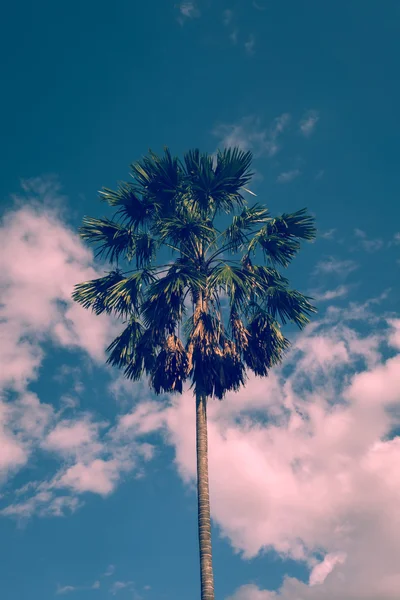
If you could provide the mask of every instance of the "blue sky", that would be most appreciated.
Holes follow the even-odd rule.
[[[301,336],[293,333],[293,349],[284,368],[274,371],[267,381],[250,380],[247,389],[210,406],[210,472],[217,598],[240,600],[339,600],[394,600],[400,592],[398,565],[400,530],[399,426],[400,342],[399,287],[400,250],[398,141],[400,137],[399,105],[400,5],[395,0],[338,2],[298,1],[219,2],[88,2],[9,3],[3,11],[1,45],[1,158],[2,246],[0,262],[1,315],[0,480],[0,592],[7,600],[92,599],[179,600],[198,596],[196,501],[194,490],[194,407],[191,396],[155,398],[144,384],[127,384],[115,370],[104,367],[104,350],[121,325],[92,315],[69,300],[74,284],[102,273],[106,269],[79,240],[76,231],[84,215],[103,216],[107,209],[97,200],[97,190],[127,178],[130,164],[151,149],[159,153],[166,144],[177,155],[194,146],[210,152],[229,143],[254,151],[256,176],[251,187],[274,214],[307,206],[316,216],[319,233],[316,243],[307,245],[288,272],[294,286],[315,296],[320,314]]]

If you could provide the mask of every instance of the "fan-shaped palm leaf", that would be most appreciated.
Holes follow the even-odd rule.
[[[107,304],[107,299],[113,286],[123,280],[124,278],[120,270],[113,270],[103,277],[92,280],[75,285],[74,291],[72,295],[73,300],[79,303],[86,309],[90,308],[94,313],[98,315],[104,312],[111,313],[112,311],[111,307]]]
[[[266,258],[273,264],[279,264],[286,268],[300,249],[300,240],[302,239],[310,241],[315,239],[316,231],[313,218],[306,214],[306,208],[291,214],[284,214],[280,217],[271,219],[255,234],[248,247],[248,252],[255,252],[257,246],[261,248]]]
[[[84,217],[83,224],[80,228],[79,232],[83,240],[93,244],[100,244],[96,252],[96,257],[104,257],[108,259],[112,262],[116,261],[121,257],[127,257],[132,253],[134,246],[134,239],[131,230],[117,223],[106,218],[102,219],[97,219],[89,217]]]

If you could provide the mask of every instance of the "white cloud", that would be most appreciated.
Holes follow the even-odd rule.
[[[335,274],[340,276],[344,278],[357,269],[358,265],[353,261],[349,259],[339,260],[332,256],[318,262],[315,269],[316,274],[320,273],[325,274]]]
[[[310,110],[305,113],[299,124],[299,127],[302,134],[307,137],[311,135],[314,132],[316,125],[320,118],[318,112],[314,110]]]
[[[68,420],[60,421],[52,431],[47,436],[43,442],[42,447],[46,449],[62,453],[67,453],[76,452],[83,449],[89,449],[91,453],[95,452],[99,449],[97,441],[99,425],[98,423],[92,423],[84,418],[79,420]]]
[[[336,231],[335,227],[320,234],[319,237],[321,238],[330,240],[334,238]]]
[[[315,290],[310,292],[310,294],[316,302],[322,302],[329,301],[334,299],[343,297],[348,295],[349,287],[344,285],[342,285],[332,290],[320,291]]]
[[[289,171],[283,172],[278,175],[277,180],[278,183],[285,183],[290,182],[299,176],[300,176],[301,172],[299,169],[295,169]]]
[[[114,574],[115,570],[115,566],[111,564],[107,567],[107,568],[105,572],[104,571],[104,576],[107,577],[108,577]]]
[[[216,127],[213,132],[215,136],[219,139],[219,147],[232,147],[237,146],[245,150],[251,150],[256,157],[265,155],[270,157],[275,155],[280,148],[279,139],[287,128],[290,121],[290,114],[284,113],[273,120],[270,126],[266,128],[262,126],[260,119],[253,117],[247,117],[235,124],[221,124]]]
[[[69,585],[66,586],[58,587],[56,593],[57,595],[61,595],[73,592],[77,590],[77,588],[73,586]]]
[[[134,583],[131,581],[125,581],[127,582],[121,581],[117,581],[111,586],[110,591],[111,595],[115,595],[120,591],[124,589],[128,589],[132,590],[134,587]]]
[[[114,460],[107,461],[102,459],[96,459],[88,464],[77,463],[68,469],[61,477],[56,485],[61,488],[65,487],[70,488],[78,493],[89,492],[97,493],[104,496],[113,492],[120,476],[120,465]]]
[[[15,206],[4,215],[0,233],[4,239],[0,261],[0,287],[2,291],[0,326],[2,343],[0,349],[1,370],[0,383],[0,441],[2,448],[0,459],[0,480],[4,481],[25,465],[34,452],[40,449],[61,460],[59,467],[47,480],[34,482],[15,492],[8,491],[2,498],[1,514],[18,518],[28,518],[33,514],[58,516],[76,510],[81,504],[80,495],[88,491],[105,495],[113,491],[123,473],[137,468],[139,474],[142,462],[151,459],[152,451],[150,444],[136,442],[132,435],[126,435],[123,442],[111,424],[103,423],[89,414],[76,413],[78,402],[65,393],[59,400],[60,410],[42,401],[27,388],[37,378],[44,355],[44,343],[67,349],[81,349],[94,361],[104,365],[106,346],[121,329],[121,325],[107,317],[97,317],[73,302],[71,296],[75,284],[101,275],[94,267],[92,253],[84,247],[79,238],[63,221],[63,201],[59,194],[59,186],[54,178],[49,180],[37,178],[23,183],[24,195],[15,196]],[[76,371],[66,369],[55,374],[58,379],[69,378],[75,393],[83,390]],[[62,418],[67,410],[72,416],[68,419]]]
[[[370,253],[375,252],[379,250],[383,247],[383,241],[377,238],[373,239],[369,239],[366,233],[360,229],[356,228],[354,231],[355,237],[358,238],[360,247],[366,251]]]

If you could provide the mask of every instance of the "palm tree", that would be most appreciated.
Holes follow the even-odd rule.
[[[273,218],[265,207],[257,203],[249,207],[243,194],[252,193],[245,187],[251,179],[251,153],[235,149],[220,151],[214,156],[189,150],[180,161],[166,149],[161,157],[152,153],[131,166],[132,182],[119,184],[117,191],[103,189],[101,199],[117,209],[113,220],[85,217],[79,234],[87,242],[98,244],[97,256],[106,257],[114,268],[104,277],[76,285],[72,298],[97,314],[108,313],[124,319],[125,328],[107,349],[107,363],[123,368],[126,378],[137,380],[146,374],[155,393],[182,393],[185,382],[190,380],[196,402],[196,427],[198,515],[201,585],[201,600],[214,600],[208,469],[207,428],[207,400],[212,397],[222,399],[229,390],[237,390],[245,383],[248,369],[258,376],[266,376],[270,368],[281,361],[290,343],[282,334],[280,324],[291,322],[302,328],[308,323],[310,314],[315,311],[309,298],[290,288],[287,280],[277,269],[287,267],[300,249],[300,240],[312,240],[315,236],[314,222],[305,209]],[[118,264],[122,261],[134,268],[124,272]]]

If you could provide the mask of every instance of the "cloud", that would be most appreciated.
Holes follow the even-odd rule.
[[[320,291],[315,290],[310,292],[310,294],[316,302],[322,302],[329,301],[334,299],[343,297],[347,295],[349,291],[349,287],[342,285],[332,290]]]
[[[96,590],[101,588],[100,583],[99,581],[95,581],[92,585],[86,586],[73,586],[69,585],[63,586],[58,586],[56,591],[56,595],[62,595],[78,591],[83,591]]]
[[[219,140],[219,147],[232,147],[237,146],[245,150],[251,150],[256,157],[265,156],[273,157],[280,149],[279,139],[287,128],[290,121],[290,115],[285,113],[274,119],[270,126],[266,128],[262,126],[260,119],[253,117],[247,117],[242,119],[239,123],[233,124],[220,124],[214,129],[213,133]]]
[[[269,549],[303,562],[309,569],[309,583],[287,577],[279,591],[261,590],[254,585],[239,588],[232,598],[307,600],[348,598],[354,600],[394,600],[399,588],[397,557],[400,551],[398,511],[400,492],[400,480],[397,467],[400,457],[400,438],[390,433],[400,422],[400,412],[394,409],[400,405],[400,354],[392,354],[400,344],[398,319],[388,322],[373,313],[378,298],[367,303],[329,310],[296,338],[284,365],[262,380],[251,377],[244,391],[228,394],[224,402],[209,402],[209,445],[211,508],[214,521],[235,548],[248,558]],[[174,398],[170,407],[158,402],[146,402],[143,411],[138,405],[125,424],[137,429],[137,421],[144,424],[143,433],[165,429],[168,441],[175,447],[177,468],[183,480],[194,488],[196,473],[194,429],[194,403],[190,392]]]
[[[358,266],[355,262],[349,259],[343,260],[336,259],[336,258],[332,256],[318,262],[315,269],[315,274],[334,274],[339,275],[344,278],[348,276],[352,272],[356,270]]]
[[[179,12],[180,14],[178,18],[179,24],[183,25],[186,20],[196,19],[200,17],[200,12],[195,2],[189,2],[184,2],[178,5]]]
[[[120,465],[114,460],[107,461],[102,459],[96,459],[87,464],[81,462],[77,463],[68,469],[59,480],[56,485],[61,488],[65,487],[70,488],[78,493],[89,492],[97,493],[101,495],[105,496],[113,492],[120,476]]]
[[[115,570],[115,566],[111,564],[107,567],[107,568],[103,575],[103,576],[108,577],[114,574]]]
[[[393,241],[395,245],[399,245],[400,243],[400,232],[396,232],[398,233],[395,233],[393,237]]]
[[[309,585],[312,586],[316,585],[320,585],[324,582],[327,577],[333,570],[337,564],[343,564],[348,556],[344,553],[339,553],[331,553],[326,555],[323,560],[314,567],[311,572],[309,578]]]
[[[283,172],[278,175],[277,180],[278,183],[285,183],[290,182],[299,176],[300,176],[301,172],[299,169],[295,169],[289,171]]]
[[[92,452],[98,449],[96,442],[98,435],[99,424],[90,422],[86,419],[68,420],[60,421],[52,431],[46,437],[42,445],[43,448],[61,453],[61,454],[75,452],[83,448],[88,449]]]
[[[134,583],[131,581],[125,581],[127,582],[121,581],[117,581],[111,586],[110,591],[111,595],[115,595],[120,591],[124,589],[129,589],[133,590],[134,588]]]
[[[306,137],[310,136],[314,132],[316,125],[320,118],[318,112],[314,110],[311,110],[306,112],[300,121],[299,126],[300,132]]]
[[[253,34],[250,34],[247,41],[244,44],[245,49],[247,54],[249,55],[253,55],[255,51],[255,38]]]
[[[57,595],[61,595],[76,591],[79,588],[77,588],[73,586],[67,585],[68,586],[58,587],[56,593]]]
[[[321,233],[320,233],[319,237],[325,239],[332,240],[334,237],[337,230],[334,228],[333,228]]]
[[[13,493],[9,488],[1,499],[0,514],[26,519],[35,514],[42,516],[59,516],[76,510],[82,503],[80,496],[87,492],[107,495],[114,490],[123,473],[136,469],[139,474],[142,462],[151,459],[151,446],[127,436],[122,440],[112,423],[105,423],[87,413],[76,414],[78,402],[67,393],[57,400],[53,398],[50,406],[27,388],[39,377],[39,369],[45,356],[44,347],[79,350],[96,363],[104,364],[106,346],[121,329],[121,325],[107,317],[97,317],[71,301],[71,294],[76,283],[99,276],[101,272],[94,265],[92,254],[63,220],[64,210],[58,182],[54,178],[44,179],[37,178],[23,183],[23,194],[15,195],[14,206],[3,217],[0,234],[4,240],[0,260],[0,286],[2,297],[0,311],[0,358],[2,366],[0,378],[0,482],[6,481],[22,468],[37,451],[46,452],[60,462],[54,473],[42,481],[33,481]],[[81,371],[65,368],[54,375],[62,383],[67,378],[72,384],[72,392],[82,392]],[[64,418],[67,410],[70,418]]]
[[[375,252],[379,250],[383,247],[383,241],[379,239],[368,239],[367,234],[363,231],[357,228],[354,230],[354,234],[359,241],[359,246],[366,251],[370,253]]]

